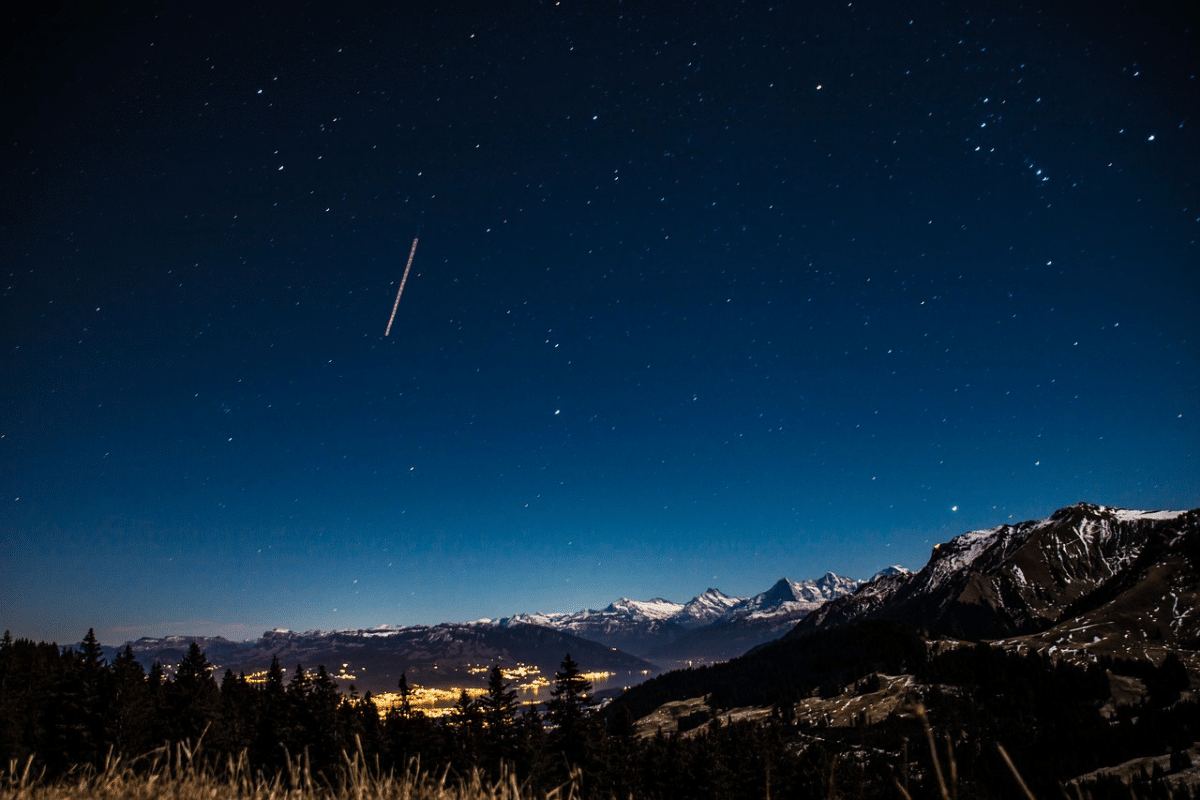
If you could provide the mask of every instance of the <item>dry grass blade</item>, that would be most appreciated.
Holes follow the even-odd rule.
[[[951,795],[951,800],[957,800],[958,796],[958,784],[957,761],[954,755],[953,741],[948,733],[944,736],[946,748],[946,755],[948,767],[950,775],[949,780],[949,788]]]
[[[1003,760],[1008,767],[1021,789],[1027,800],[1036,800],[1033,794],[1024,781],[1012,760],[1002,745],[997,741],[996,747]]]
[[[460,779],[451,779],[448,767],[435,773],[422,772],[415,758],[402,775],[382,771],[377,760],[372,765],[365,756],[360,742],[353,752],[343,753],[343,767],[332,783],[322,775],[314,777],[307,751],[293,757],[285,751],[286,769],[268,778],[261,772],[252,772],[247,753],[209,761],[200,756],[199,742],[160,748],[131,763],[110,755],[102,771],[80,770],[57,782],[44,782],[44,772],[35,774],[33,757],[23,763],[11,760],[0,776],[0,800],[88,800],[99,797],[108,800],[273,800],[520,800],[533,797],[524,793],[515,773],[504,769],[494,783],[477,771]],[[581,771],[573,770],[567,783],[545,796],[545,800],[576,800],[582,779]]]
[[[948,785],[939,754],[935,735],[929,722],[925,707],[918,701],[908,708],[908,713],[920,721],[925,734],[931,757],[934,773],[937,779],[940,800],[955,800],[957,793],[957,769],[950,740],[946,738],[947,754],[947,762],[949,766],[952,784]],[[904,785],[894,779],[896,786],[905,798],[912,798]],[[952,785],[954,794],[950,794]]]

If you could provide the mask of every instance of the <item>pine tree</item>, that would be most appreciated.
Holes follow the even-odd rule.
[[[58,711],[65,658],[56,645],[6,637],[4,646],[0,650],[0,764],[8,765],[12,760],[22,763],[31,755],[35,757],[35,764],[46,764],[52,771],[59,765],[55,745],[56,734],[53,717]]]
[[[185,741],[198,742],[208,726],[217,719],[219,712],[219,689],[212,675],[212,666],[195,641],[190,644],[188,652],[178,666],[175,678],[166,687],[167,704],[173,724],[173,738]]]
[[[442,738],[439,734],[445,730],[440,726],[436,726],[421,710],[412,707],[412,689],[408,683],[406,675],[402,674],[398,684],[401,701],[399,706],[393,706],[387,713],[383,727],[387,745],[398,765],[407,765],[412,758],[421,754],[424,761],[432,753],[436,753]]]
[[[515,756],[516,722],[518,708],[516,693],[505,680],[500,665],[494,665],[489,674],[486,693],[479,701],[479,706],[485,727],[486,756],[489,767],[496,766],[503,762],[512,762]]]
[[[398,682],[398,693],[400,697],[400,705],[394,709],[402,718],[408,718],[412,716],[413,712],[411,704],[411,697],[412,691],[407,681],[406,674],[402,673]]]
[[[287,694],[294,699],[298,699],[303,700],[307,697],[311,689],[311,682],[307,673],[302,666],[298,662],[292,677],[288,683],[287,688]]]
[[[98,764],[112,742],[112,732],[110,722],[115,701],[112,673],[107,669],[107,662],[93,629],[89,628],[81,644],[75,664],[81,689],[80,718],[78,722],[86,731],[87,748],[90,752],[87,760]]]
[[[361,729],[365,740],[371,742],[374,749],[378,750],[382,735],[382,718],[373,694],[368,690],[361,698],[353,704],[358,720],[358,725]]]
[[[156,710],[145,671],[134,655],[131,647],[127,644],[112,663],[112,670],[115,699],[112,724],[114,745],[120,753],[130,756],[142,755],[160,742],[163,732]]]
[[[273,656],[271,664],[266,675],[265,685],[267,689],[277,688],[282,692],[284,684],[284,673],[277,656]]]
[[[457,767],[468,770],[477,766],[483,731],[483,722],[478,703],[472,700],[464,688],[449,716],[449,725],[454,735],[454,758]]]
[[[175,678],[175,683],[190,688],[196,688],[203,686],[212,681],[212,666],[197,643],[193,640],[190,644],[188,652],[178,666]]]
[[[275,723],[279,740],[289,753],[297,754],[312,743],[312,732],[314,727],[312,709],[309,702],[312,686],[312,682],[303,666],[298,663],[286,688],[286,703],[283,717]]]
[[[518,708],[516,693],[505,680],[500,665],[494,665],[489,674],[487,692],[480,700],[480,707],[485,721],[489,728],[499,732],[507,732],[512,726],[516,718]]]
[[[515,766],[521,774],[532,776],[542,770],[543,763],[548,756],[546,731],[541,716],[533,705],[527,705],[516,722],[515,753],[512,757]]]
[[[10,632],[6,630],[3,638],[0,642],[0,763],[6,764],[10,761],[19,761],[25,756],[28,745],[25,741],[28,726],[30,692],[25,688],[32,684],[31,676],[27,676],[18,657],[18,651],[27,649],[15,645]]]
[[[49,718],[52,734],[51,747],[53,752],[47,756],[55,767],[90,764],[96,767],[108,749],[109,740],[105,731],[111,699],[109,689],[111,675],[106,670],[104,657],[93,630],[89,630],[78,649],[64,648],[61,655],[59,680],[52,693],[52,713]]]
[[[152,691],[157,693],[162,690],[166,680],[164,674],[164,669],[160,661],[154,661],[147,676],[148,684]]]
[[[119,653],[113,663],[113,672],[120,685],[143,685],[146,681],[146,672],[136,658],[130,645],[126,644],[125,648]]]
[[[583,675],[577,663],[567,654],[555,675],[555,688],[551,691],[552,698],[548,705],[550,719],[556,725],[551,740],[563,754],[570,765],[580,765],[597,730],[590,712],[594,702],[589,696],[592,689],[591,683]]]
[[[252,745],[257,725],[258,701],[260,693],[251,687],[244,674],[234,675],[231,669],[227,669],[222,680],[220,688],[220,721],[213,735],[209,739],[219,751],[232,755],[238,754]]]
[[[466,689],[462,689],[456,704],[451,708],[450,719],[451,724],[457,727],[475,727],[480,718],[477,704],[471,699]]]
[[[96,674],[103,670],[106,664],[102,649],[94,633],[94,629],[90,628],[81,643],[80,651],[80,665],[87,673]]]
[[[343,701],[335,683],[323,665],[318,665],[316,674],[311,680],[311,687],[307,703],[311,722],[309,741],[315,748],[315,752],[311,754],[314,758],[314,767],[325,770],[339,763],[343,750],[354,750],[354,742],[348,739],[342,728],[339,710]]]
[[[269,769],[280,769],[283,765],[285,738],[284,731],[289,715],[289,703],[284,683],[285,675],[277,656],[274,655],[259,697],[259,713],[256,722],[256,730],[251,753],[255,763]]]
[[[579,730],[585,717],[594,703],[589,696],[593,686],[583,675],[578,665],[568,652],[555,675],[555,688],[551,691],[552,699],[549,704],[550,719],[561,729]]]

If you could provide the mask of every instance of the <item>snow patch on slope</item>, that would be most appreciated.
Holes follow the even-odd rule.
[[[927,581],[927,586],[931,589],[941,585],[944,581],[968,567],[992,545],[1007,526],[1000,526],[992,529],[968,532],[955,537],[949,543],[934,545],[934,557],[937,562],[931,562],[932,569]]]
[[[1164,510],[1150,511],[1113,508],[1101,506],[1100,510],[1111,514],[1117,519],[1121,521],[1156,520],[1173,520],[1189,512],[1186,511],[1176,511]]]
[[[684,610],[684,605],[659,598],[654,598],[648,601],[639,601],[626,598],[622,598],[609,605],[605,612],[621,613],[635,617],[640,617],[652,620],[667,620],[674,617]]]
[[[714,621],[724,616],[733,608],[743,601],[743,599],[728,596],[716,588],[710,588],[683,606],[681,615],[702,624]]]

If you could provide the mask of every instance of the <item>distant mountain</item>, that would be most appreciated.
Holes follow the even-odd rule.
[[[646,602],[622,598],[603,609],[553,614],[521,614],[501,620],[498,624],[508,627],[524,624],[535,624],[570,632],[588,639],[638,655],[664,667],[684,666],[690,663],[705,663],[732,658],[759,644],[781,636],[800,619],[830,600],[853,592],[863,582],[828,573],[819,579],[801,582],[782,578],[766,591],[749,598],[731,597],[712,587],[683,605],[656,597]]]
[[[519,614],[496,621],[499,627],[512,628],[530,624],[542,626],[565,632],[631,653],[644,653],[658,643],[676,638],[698,623],[685,610],[687,606],[659,598],[643,601],[622,598],[599,610],[588,610],[571,613],[553,613]],[[706,594],[720,593],[710,589]]]
[[[519,663],[538,667],[542,675],[550,679],[568,652],[585,671],[613,673],[627,684],[658,671],[653,664],[625,653],[566,632],[533,624],[506,628],[483,621],[474,623],[380,628],[329,632],[313,631],[302,633],[278,630],[266,632],[256,641],[237,643],[217,638],[190,637],[146,638],[130,643],[139,661],[147,667],[156,660],[165,665],[178,665],[192,640],[196,641],[221,674],[226,669],[249,674],[266,670],[275,656],[289,675],[298,664],[311,669],[323,664],[330,673],[352,682],[361,691],[393,691],[402,672],[413,683],[431,687],[482,685],[484,677],[469,670],[494,664],[513,666]]]
[[[1094,626],[1105,620],[1111,635],[1125,639],[1131,625],[1169,648],[1180,642],[1195,642],[1200,630],[1200,614],[1194,613],[1200,557],[1200,511],[1134,511],[1081,503],[1057,511],[1047,519],[969,532],[934,547],[929,563],[917,573],[888,575],[828,603],[800,622],[790,636],[861,620],[899,620],[934,635],[973,639],[1002,639],[1032,635],[1039,642],[1059,641],[1071,630],[1088,635],[1068,638],[1082,649],[1111,649]]]
[[[689,631],[644,653],[645,657],[665,667],[685,666],[700,663],[710,663],[734,658],[761,644],[778,638],[790,630],[800,620],[829,601],[852,593],[865,582],[828,573],[821,578],[804,582],[781,579],[764,593],[733,603],[726,612],[708,624]],[[889,567],[886,574],[907,572],[900,567]]]
[[[804,582],[798,582],[782,578],[766,591],[732,607],[723,620],[730,621],[742,619],[753,620],[774,620],[782,617],[791,618],[805,615],[833,599],[852,593],[861,585],[863,581],[842,577],[828,571],[822,578]]]
[[[731,597],[714,588],[709,588],[703,593],[693,599],[683,606],[682,613],[687,619],[694,621],[693,626],[709,624],[719,621],[741,603],[742,599]]]
[[[236,642],[220,637],[169,636],[160,638],[146,637],[128,643],[140,663],[147,669],[156,661],[168,669],[168,673],[183,660],[193,641],[206,653],[210,663],[225,664],[237,662],[252,646],[252,642]],[[124,649],[125,645],[118,647],[103,647],[104,654],[111,664],[119,651]]]
[[[551,614],[522,614],[502,619],[428,626],[385,626],[369,629],[326,632],[268,631],[255,641],[234,642],[218,637],[185,637],[145,638],[129,643],[140,662],[148,668],[155,660],[169,669],[180,662],[194,640],[219,671],[262,672],[275,656],[289,673],[299,664],[309,669],[323,664],[330,673],[353,682],[360,691],[388,691],[395,687],[401,672],[413,683],[433,687],[465,686],[483,681],[468,678],[471,669],[496,663],[537,665],[542,675],[550,678],[568,652],[586,671],[611,673],[621,686],[636,683],[665,666],[727,659],[781,635],[812,610],[857,588],[861,582],[829,573],[817,580],[798,582],[782,578],[766,591],[749,598],[731,597],[712,587],[683,605],[660,598],[643,601],[622,598],[599,610]]]

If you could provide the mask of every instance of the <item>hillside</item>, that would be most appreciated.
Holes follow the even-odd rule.
[[[532,624],[507,627],[482,622],[428,626],[387,627],[348,631],[322,632],[267,631],[256,641],[235,644],[222,639],[195,639],[219,671],[230,670],[250,674],[265,671],[275,656],[288,671],[299,665],[312,669],[321,664],[344,683],[353,682],[359,691],[393,692],[402,673],[414,684],[438,689],[483,684],[482,669],[496,663],[509,667],[523,664],[535,668],[543,676],[552,676],[565,654],[570,653],[588,671],[609,673],[627,683],[658,671],[654,665],[636,657],[562,631]],[[192,638],[172,637],[165,639],[142,638],[131,645],[139,661],[147,668],[155,661],[172,666],[179,663]]]
[[[992,781],[996,743],[1002,743],[1032,782],[1047,790],[1075,777],[1094,782],[1120,764],[1155,757],[1184,770],[1186,759],[1165,758],[1191,746],[1200,727],[1196,588],[1200,574],[1200,512],[1142,512],[1080,504],[1059,510],[1046,519],[966,533],[934,548],[929,563],[917,573],[884,575],[811,613],[785,636],[726,663],[666,673],[627,691],[608,712],[642,718],[641,731],[705,731],[721,720],[764,718],[781,720],[799,741],[835,742],[864,763],[895,764],[906,758],[904,741],[920,735],[916,714],[950,736],[979,774],[967,781]]]

